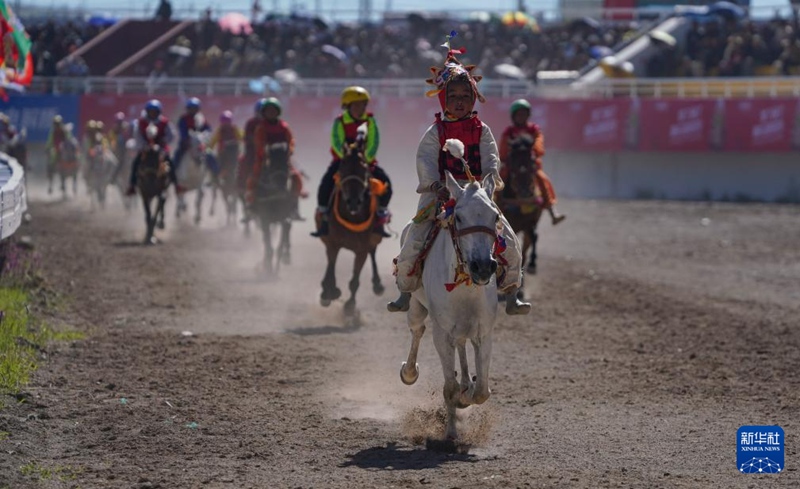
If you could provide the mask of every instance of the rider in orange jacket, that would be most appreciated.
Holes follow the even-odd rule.
[[[268,163],[267,146],[278,143],[286,143],[288,147],[291,193],[296,199],[292,220],[304,220],[299,214],[298,206],[299,198],[307,198],[308,194],[303,189],[302,173],[297,170],[291,162],[291,158],[294,154],[295,142],[293,135],[287,123],[279,118],[282,113],[282,107],[278,99],[271,97],[261,103],[261,121],[255,126],[254,137],[254,145],[255,157],[252,170],[247,181],[246,200],[250,206],[254,203],[256,196],[256,189],[262,169]]]
[[[500,139],[499,152],[501,162],[507,162],[511,153],[511,148],[524,140],[531,144],[532,157],[535,171],[535,181],[542,198],[542,207],[547,210],[551,217],[552,224],[557,225],[567,217],[558,212],[555,206],[557,199],[551,180],[542,169],[542,158],[545,154],[544,145],[544,137],[538,125],[528,121],[531,114],[531,104],[522,98],[513,102],[510,109],[512,124],[505,129]],[[500,174],[504,180],[508,179],[508,171],[504,164]]]

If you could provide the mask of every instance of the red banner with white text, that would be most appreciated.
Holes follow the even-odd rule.
[[[641,151],[658,152],[698,152],[715,151],[786,152],[800,149],[800,102],[789,99],[582,99],[578,100],[532,100],[532,120],[542,127],[547,150],[590,152]],[[442,111],[436,98],[414,97],[374,97],[369,109],[375,114],[380,129],[381,147],[378,157],[391,155],[413,169],[416,148],[421,136],[434,120],[435,113]],[[297,97],[281,97],[285,118],[295,134],[299,157],[324,163],[330,160],[327,151],[332,120],[341,112],[337,97]],[[139,115],[148,98],[140,95],[84,95],[81,101],[80,128],[91,118],[111,123],[116,112],[122,111],[132,118]],[[252,115],[256,97],[202,96],[203,110],[213,127],[222,111],[231,110],[237,123],[241,125]],[[513,99],[492,99],[476,107],[482,120],[489,125],[497,139],[510,122],[509,107]],[[160,98],[167,116],[175,122],[183,110],[184,97],[166,96]]]

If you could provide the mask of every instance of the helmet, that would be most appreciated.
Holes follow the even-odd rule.
[[[126,117],[125,113],[120,111],[115,114],[115,120],[120,122],[125,120],[126,118]]]
[[[97,121],[96,121],[95,125],[98,130],[103,130],[104,128],[104,122],[99,120]]]
[[[254,107],[255,114],[259,114],[263,108],[265,103],[267,99],[266,98],[262,98],[257,101]]]
[[[347,106],[354,102],[365,101],[370,101],[370,96],[368,92],[365,88],[358,86],[351,86],[344,89],[341,96],[341,102],[342,106]]]
[[[148,101],[146,105],[145,106],[145,111],[156,110],[160,113],[162,110],[162,105],[160,101],[156,99],[151,99],[153,100]]]
[[[186,109],[189,109],[194,108],[199,109],[201,104],[201,103],[200,99],[196,97],[191,97],[193,98],[188,99],[186,103]]]
[[[518,99],[513,102],[510,107],[510,114],[513,116],[515,112],[521,109],[525,109],[531,112],[531,105],[527,100],[523,99]]]
[[[58,115],[57,115],[53,117],[53,123],[59,125],[63,123],[63,119],[62,116]]]
[[[229,110],[225,110],[220,116],[220,123],[228,123],[232,122],[233,118],[233,113]]]
[[[97,128],[97,121],[93,120],[89,120],[86,125],[87,125],[87,129],[93,129]]]
[[[261,108],[262,110],[269,106],[273,107],[277,109],[279,116],[282,112],[282,106],[280,102],[277,98],[273,97],[268,97],[270,98],[263,99],[262,107]]]

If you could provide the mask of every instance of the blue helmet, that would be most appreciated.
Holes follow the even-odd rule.
[[[160,113],[162,110],[162,105],[160,101],[156,99],[151,99],[153,100],[148,101],[145,106],[145,111],[156,110]]]
[[[256,114],[260,114],[260,113],[264,106],[267,101],[267,99],[266,98],[262,98],[257,101],[254,107],[254,110]]]
[[[191,97],[193,98],[188,99],[186,103],[186,109],[194,108],[199,109],[201,104],[201,103],[200,99],[196,97]]]

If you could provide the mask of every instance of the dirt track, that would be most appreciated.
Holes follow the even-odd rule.
[[[430,338],[423,340],[420,383],[408,388],[400,382],[398,372],[409,342],[404,316],[384,313],[385,298],[374,298],[366,285],[359,294],[360,324],[344,325],[340,302],[325,310],[317,304],[323,261],[322,245],[308,237],[309,224],[295,227],[294,264],[279,282],[265,283],[255,279],[261,244],[209,222],[199,229],[171,221],[163,245],[146,249],[137,245],[143,234],[140,214],[128,218],[116,207],[103,215],[89,214],[86,202],[52,203],[42,198],[33,205],[34,223],[22,231],[33,235],[51,285],[69,299],[53,319],[90,331],[89,340],[54,347],[29,389],[29,402],[0,411],[0,430],[13,434],[0,444],[0,487],[256,487],[735,487],[799,487],[797,430],[800,425],[800,207],[643,202],[564,202],[570,220],[558,229],[542,226],[540,272],[529,291],[536,311],[530,318],[499,317],[492,367],[492,399],[466,413],[463,424],[468,440],[476,444],[469,454],[441,454],[414,444],[438,429],[442,378]],[[786,432],[786,471],[778,476],[742,475],[735,468],[736,430],[744,424],[779,424]],[[75,481],[35,482],[17,469],[31,460],[45,467],[80,470]],[[391,240],[381,249],[385,285],[392,285],[388,264],[399,244]],[[339,283],[348,280],[349,255],[340,262]],[[399,221],[409,216],[396,208]]]

